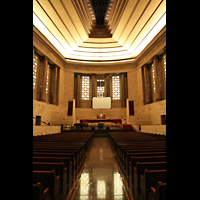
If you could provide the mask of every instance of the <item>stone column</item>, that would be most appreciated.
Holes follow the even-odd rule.
[[[48,61],[47,57],[43,57],[42,63],[43,67],[42,69],[43,69],[41,80],[42,80],[40,94],[40,98],[41,96],[40,100],[46,102],[46,83],[47,79],[46,81],[47,73],[47,69]]]
[[[162,99],[166,99],[166,76],[165,78],[166,74],[166,63],[165,64],[163,63],[166,62],[166,52],[166,47],[165,47],[163,56],[162,57],[160,64],[161,62],[161,74],[162,88]],[[164,68],[164,64],[165,66]]]
[[[125,107],[125,89],[124,78],[124,74],[121,74],[121,106],[124,107]]]
[[[76,107],[80,107],[80,94],[81,90],[80,92],[81,84],[81,79],[80,74],[77,74],[77,85],[76,92],[77,90],[76,99]]]
[[[159,68],[158,64],[159,66],[158,56],[155,56],[151,59],[153,59],[154,69],[154,74],[155,78],[154,76],[155,83],[155,87],[154,98],[153,96],[154,101],[153,102],[160,100],[161,100],[161,91],[159,78],[158,73],[159,73],[158,70],[159,70],[158,66]]]
[[[96,86],[95,88],[96,84],[96,78],[95,74],[92,74],[92,97],[95,97],[96,95]]]
[[[126,72],[124,81],[125,83],[125,89],[124,87],[125,93],[125,107],[127,107],[127,103],[128,93],[127,78],[127,74]]]
[[[151,95],[150,85],[149,70],[149,66],[150,65],[146,64],[142,66],[143,70],[143,82],[144,98],[144,104],[147,104],[151,102],[151,97],[150,93]]]
[[[106,86],[107,84],[106,91],[107,89],[106,93],[106,97],[111,97],[110,92],[110,75],[107,75],[106,78]]]
[[[53,69],[54,78],[53,91],[53,104],[57,104],[57,95],[58,97],[57,92],[58,87],[57,89],[58,83],[58,66],[55,65]]]

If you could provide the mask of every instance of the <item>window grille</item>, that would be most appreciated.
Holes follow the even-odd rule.
[[[152,79],[153,89],[154,94],[155,92],[156,87],[155,82],[155,74],[154,65],[153,63],[151,67],[152,73]]]
[[[89,83],[90,81],[89,76],[82,76],[82,100],[89,100],[89,91],[90,87],[89,86],[90,84]]]
[[[38,60],[38,57],[35,53],[33,63],[33,89],[37,88],[36,87],[36,83],[37,71]]]
[[[120,77],[118,76],[112,76],[112,99],[115,100],[120,100]]]
[[[47,69],[47,73],[46,82],[46,94],[48,94],[49,82],[50,77],[49,76],[50,67],[48,63]]]
[[[165,82],[166,80],[166,54],[164,54],[163,57],[164,68],[164,72]]]

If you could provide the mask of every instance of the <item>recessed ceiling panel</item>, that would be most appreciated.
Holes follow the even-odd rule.
[[[67,60],[75,60],[79,62],[90,62],[90,61],[101,64],[103,60],[113,62],[120,60],[132,58],[136,58],[139,54],[151,41],[160,31],[166,24],[166,0],[101,0],[103,1],[90,0],[33,0],[33,24],[58,50]]]

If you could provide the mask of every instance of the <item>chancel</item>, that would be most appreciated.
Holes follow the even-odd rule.
[[[166,199],[166,0],[53,0],[33,0],[33,199],[71,200],[86,199],[130,199],[153,200]]]

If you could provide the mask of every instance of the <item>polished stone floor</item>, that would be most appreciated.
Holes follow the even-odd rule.
[[[108,138],[95,138],[91,148],[84,168],[73,196],[73,200],[127,200],[127,199],[121,177],[117,168],[114,158],[114,153],[111,148],[109,143]]]

